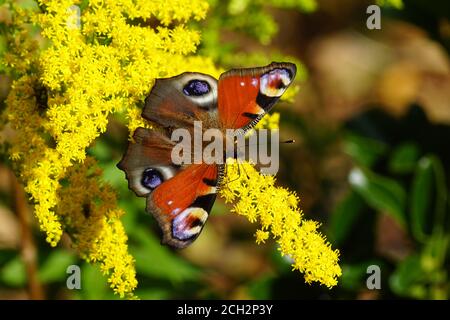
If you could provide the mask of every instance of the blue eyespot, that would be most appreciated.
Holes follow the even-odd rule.
[[[207,81],[199,80],[190,80],[183,89],[184,94],[188,96],[200,96],[209,93],[211,89],[210,86]]]
[[[146,188],[153,190],[161,184],[164,180],[162,175],[158,170],[151,168],[146,168],[142,175],[141,184]]]

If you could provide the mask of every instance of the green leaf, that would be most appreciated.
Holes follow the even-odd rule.
[[[140,246],[134,246],[130,245],[130,251],[136,260],[136,268],[138,272],[144,275],[161,279],[166,279],[174,282],[178,282],[197,279],[199,274],[198,270],[193,266],[175,255],[166,247],[161,245],[159,239],[156,239],[149,230],[140,227],[135,229],[132,236],[139,242]]]
[[[53,250],[47,258],[42,265],[39,270],[38,276],[41,282],[46,283],[58,281],[65,280],[68,276],[66,272],[68,266],[73,265],[76,261],[76,257],[72,253],[62,250]]]
[[[18,253],[17,252],[16,250],[3,248],[0,251],[0,271],[2,266],[9,261],[16,257]]]
[[[110,299],[118,299],[118,296],[113,294],[112,290],[109,288],[106,277],[102,274],[97,265],[91,265],[85,262],[81,267],[81,290],[70,290],[81,299],[91,300]]]
[[[359,214],[364,207],[364,201],[358,194],[354,192],[350,192],[336,207],[331,216],[330,221],[328,227],[328,233],[331,238],[333,243],[338,247],[344,241],[351,230]]]
[[[425,241],[431,234],[431,232],[440,232],[444,227],[448,210],[446,210],[447,198],[447,190],[445,180],[445,174],[440,161],[436,156],[428,155],[420,159],[416,168],[413,180],[410,200],[411,228],[413,236],[419,241]],[[432,222],[432,231],[426,226],[430,226],[430,222]]]
[[[137,297],[142,300],[166,300],[171,298],[171,294],[170,290],[161,288],[153,288],[149,289],[137,289],[135,293]]]
[[[379,141],[372,139],[353,134],[347,134],[345,138],[344,147],[345,152],[353,158],[359,165],[367,167],[371,167],[387,150],[387,146],[383,143]]]
[[[103,173],[102,178],[103,180],[107,182],[115,188],[118,189],[122,188],[123,189],[128,189],[128,186],[126,181],[124,172],[120,170],[117,166],[118,161],[109,161],[109,162],[102,164]]]
[[[431,205],[431,196],[433,185],[433,175],[430,161],[426,159],[421,159],[416,169],[415,175],[413,180],[410,205],[411,207],[411,228],[413,236],[419,241],[424,242],[429,232],[426,230],[428,213]]]
[[[397,268],[394,272],[389,279],[389,284],[392,290],[397,294],[401,296],[410,297],[418,299],[422,299],[426,297],[427,293],[427,290],[423,282],[425,279],[425,275],[422,269],[421,263],[421,259],[419,255],[412,255],[399,264]]]
[[[17,287],[22,287],[26,285],[27,279],[26,274],[25,265],[23,261],[20,256],[16,256],[16,257],[7,263],[0,271],[0,280],[6,284],[10,286]]]
[[[349,175],[349,182],[352,187],[370,206],[376,210],[390,215],[402,226],[406,226],[405,216],[404,212],[406,199],[406,193],[403,188],[399,183],[392,179],[375,174],[369,170],[365,170],[358,168],[353,168]]]
[[[421,253],[412,255],[399,264],[389,280],[390,286],[395,293],[402,296],[420,299],[430,299],[445,298],[447,295],[446,288],[448,280],[447,273],[448,266],[445,264],[446,260],[446,252],[448,251],[450,240],[450,236],[443,234],[434,234],[426,240]]]
[[[404,5],[402,0],[377,0],[376,3],[376,4],[385,8],[394,8],[398,10],[400,10],[404,8]]]
[[[266,299],[270,299],[271,295],[271,290],[272,284],[274,280],[273,276],[265,276],[263,277],[258,279],[250,284],[248,288],[248,292],[253,299],[262,300]]]
[[[450,235],[438,232],[435,232],[428,238],[423,247],[422,254],[422,268],[427,272],[434,275],[437,274],[438,269],[443,268],[445,269],[446,254],[449,247],[450,241]]]
[[[123,209],[126,214],[120,218],[128,234],[134,233],[134,230],[138,224],[138,219],[140,215],[145,214],[145,199],[137,197],[133,194],[128,194],[123,196],[119,196],[119,202],[118,200],[119,207]]]
[[[100,161],[107,161],[111,159],[112,157],[112,153],[111,149],[107,144],[106,142],[100,139],[95,142],[95,144],[88,149],[88,153],[93,156]]]
[[[404,143],[395,149],[392,154],[389,160],[388,166],[390,171],[394,173],[402,174],[412,172],[416,166],[417,160],[419,156],[419,150],[417,146],[413,143]]]

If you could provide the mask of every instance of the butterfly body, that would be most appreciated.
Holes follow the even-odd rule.
[[[125,171],[130,187],[137,195],[147,198],[147,211],[152,213],[158,222],[163,234],[162,242],[176,248],[185,248],[197,238],[205,223],[215,200],[217,191],[224,173],[224,165],[205,159],[191,163],[176,164],[172,157],[172,152],[177,143],[171,139],[173,132],[178,129],[187,130],[191,136],[213,129],[220,132],[225,146],[230,138],[227,134],[227,129],[239,129],[243,132],[251,128],[268,112],[290,84],[295,76],[296,70],[295,65],[290,63],[273,63],[268,66],[248,69],[233,69],[221,75],[218,81],[209,75],[187,72],[171,78],[157,79],[153,88],[146,100],[142,115],[146,119],[159,125],[162,130],[137,129],[125,155],[117,167]]]

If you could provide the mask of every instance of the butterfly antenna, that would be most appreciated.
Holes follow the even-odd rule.
[[[278,143],[285,144],[289,144],[296,143],[296,140],[294,139],[289,139],[287,140],[281,141]],[[247,143],[246,146],[252,146],[256,145],[259,146],[262,142],[261,143],[259,139],[258,140],[256,143]]]

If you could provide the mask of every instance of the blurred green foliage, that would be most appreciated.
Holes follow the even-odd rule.
[[[288,57],[273,49],[269,45],[278,32],[278,26],[273,15],[273,10],[280,9],[296,10],[300,12],[309,13],[316,10],[317,4],[315,0],[226,0],[222,1],[216,0],[209,0],[211,8],[207,18],[201,26],[202,34],[202,42],[198,53],[212,58],[215,62],[224,67],[230,67],[268,64],[267,60],[280,61],[286,59],[297,64],[298,68],[302,66],[298,59],[294,57]],[[237,40],[240,39],[242,45],[243,37],[247,44],[253,41],[258,48],[249,52],[242,51]],[[305,71],[300,69],[299,76],[303,81]]]
[[[402,0],[378,0],[376,1],[377,5],[385,7],[393,7],[397,9],[402,9],[404,5]]]
[[[448,140],[450,128],[430,124],[419,107],[413,107],[406,118],[400,121],[394,120],[386,115],[373,112],[358,119],[350,124],[343,143],[344,149],[352,158],[355,165],[349,175],[350,191],[335,210],[329,225],[330,234],[338,246],[343,247],[344,269],[341,286],[349,290],[358,291],[365,282],[367,265],[375,264],[390,265],[390,268],[382,268],[383,276],[388,278],[389,291],[383,290],[386,295],[393,294],[400,297],[423,299],[448,299],[450,293],[449,270],[450,213],[448,180],[450,171]],[[357,251],[358,242],[354,235],[369,215],[386,215],[392,218],[412,243],[408,256],[389,259],[373,251],[376,243],[361,242],[366,248],[368,254],[361,257],[351,257],[345,248],[351,245],[352,250]],[[378,262],[373,261],[374,255],[380,257]],[[358,261],[345,261],[354,258]],[[432,141],[437,138],[442,140]]]

